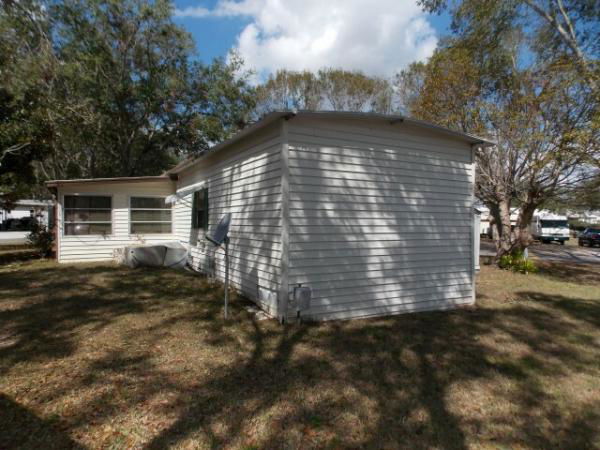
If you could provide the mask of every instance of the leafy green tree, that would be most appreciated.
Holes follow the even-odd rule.
[[[351,72],[338,69],[321,69],[318,74],[323,95],[331,109],[338,111],[367,111],[383,113],[389,113],[392,109],[392,91],[391,86],[388,80],[379,77],[366,75],[361,72]]]
[[[528,35],[533,49],[546,60],[571,61],[597,96],[600,85],[600,68],[599,64],[600,42],[598,38],[598,30],[600,26],[600,11],[597,0],[484,0],[418,0],[426,11],[439,13],[448,8],[453,18],[452,29],[454,33],[469,41],[469,45],[478,45],[482,48],[500,45],[507,35],[517,29]]]
[[[16,2],[5,2],[0,10],[0,207],[11,209],[17,199],[40,193],[34,163],[41,160],[48,154],[53,132],[47,118],[47,107],[50,98],[46,81],[51,70],[52,62],[48,57],[51,50],[51,42],[46,38],[49,28],[49,23],[40,4],[26,0]]]
[[[428,63],[414,65],[399,75],[397,81],[404,109],[414,116],[466,132],[487,135],[497,142],[497,146],[477,152],[477,195],[489,208],[495,219],[495,239],[498,257],[524,248],[530,243],[529,224],[535,210],[553,198],[594,176],[594,163],[599,157],[598,99],[587,75],[579,64],[573,64],[558,56],[551,58],[539,49],[538,30],[531,30],[514,17],[514,10],[507,6],[508,2],[495,1],[477,2],[466,0],[453,8],[454,35],[444,40]],[[510,210],[518,206],[520,214],[516,229],[511,227]]]
[[[391,112],[393,107],[393,90],[390,82],[383,78],[366,75],[358,71],[347,71],[340,69],[327,68],[314,73],[307,71],[298,72],[285,70],[280,70],[257,88],[257,115],[261,115],[269,111],[294,109],[305,110],[367,111],[385,113]]]
[[[318,76],[311,72],[307,71],[301,71],[297,72],[285,70],[280,70],[268,78],[264,84],[257,87],[257,115],[262,115],[270,111],[277,110],[315,110],[319,109],[323,101],[323,95]]]
[[[253,89],[249,85],[239,57],[232,55],[227,62],[219,59],[206,66],[194,59],[194,44],[190,35],[171,21],[173,5],[169,0],[146,1],[142,0],[21,0],[3,3],[0,12],[0,37],[2,48],[0,71],[5,95],[12,100],[3,117],[1,141],[3,155],[15,159],[18,155],[31,170],[31,179],[147,175],[160,173],[183,156],[202,152],[212,144],[224,139],[244,125],[254,105]],[[8,183],[0,188],[5,192],[14,190]]]

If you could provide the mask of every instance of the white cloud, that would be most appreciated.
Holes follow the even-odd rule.
[[[282,68],[297,70],[317,70],[323,67],[330,67],[362,70],[367,73],[389,76],[416,60],[424,60],[432,54],[437,44],[436,32],[414,0],[220,0],[212,11],[193,7],[176,11],[175,15],[199,17],[210,15],[214,17],[242,17],[250,20],[238,37],[236,49],[249,67],[254,68],[261,77]]]
[[[188,17],[199,18],[209,16],[212,12],[206,8],[198,6],[199,7],[187,7],[183,9],[175,9],[173,13],[174,17],[183,18]]]

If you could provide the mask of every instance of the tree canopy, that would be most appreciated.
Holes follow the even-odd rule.
[[[317,72],[280,70],[266,80],[257,90],[257,114],[263,114],[268,111],[288,109],[307,110],[364,111],[372,112],[387,113],[391,112],[394,106],[394,95],[390,81],[381,77],[367,75],[359,71],[348,71],[340,69],[324,68]]]
[[[0,143],[2,147],[0,174],[1,189],[6,199],[44,179],[55,178],[150,175],[160,173],[182,156],[201,152],[213,143],[222,140],[245,124],[254,105],[253,91],[242,68],[242,61],[234,55],[226,61],[221,59],[207,65],[194,58],[194,44],[190,35],[171,21],[172,5],[169,0],[70,0],[56,1],[21,0],[3,3],[0,12],[0,72],[3,102],[0,120]]]
[[[477,196],[490,210],[495,219],[495,231],[498,256],[527,246],[531,239],[528,227],[535,209],[594,177],[600,156],[599,100],[597,84],[598,45],[592,41],[588,28],[597,25],[597,12],[589,9],[589,2],[555,2],[557,10],[544,10],[555,19],[548,21],[539,10],[547,6],[548,2],[520,1],[484,1],[466,0],[449,4],[440,0],[422,0],[422,4],[433,12],[449,6],[453,19],[453,34],[445,39],[428,62],[415,64],[397,76],[397,88],[404,107],[411,115],[462,131],[486,135],[495,141],[498,145],[477,152]],[[511,227],[510,210],[517,206],[520,211],[517,228]],[[571,23],[572,29],[566,37],[559,31]]]

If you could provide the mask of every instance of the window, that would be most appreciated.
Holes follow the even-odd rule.
[[[150,234],[171,233],[172,227],[172,220],[171,205],[165,203],[165,197],[131,197],[130,204],[130,234]]]
[[[565,220],[541,220],[541,226],[544,228],[568,228],[568,222]]]
[[[102,235],[111,234],[112,230],[112,198],[109,196],[94,196],[64,195],[64,235]]]
[[[205,188],[198,191],[194,192],[193,196],[192,217],[192,229],[199,229],[208,230],[208,217],[209,213],[208,196],[208,188]]]

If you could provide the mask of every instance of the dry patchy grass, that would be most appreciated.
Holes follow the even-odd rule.
[[[220,291],[199,276],[165,270],[130,270],[110,265],[58,266],[51,261],[11,264],[0,269],[0,448],[214,448],[484,448],[583,448],[600,447],[600,286],[586,277],[573,284],[560,280],[552,270],[528,276],[483,267],[479,282],[479,305],[472,309],[343,322],[282,326],[271,320],[255,321],[242,299],[233,299],[233,318],[225,323],[220,316]]]

